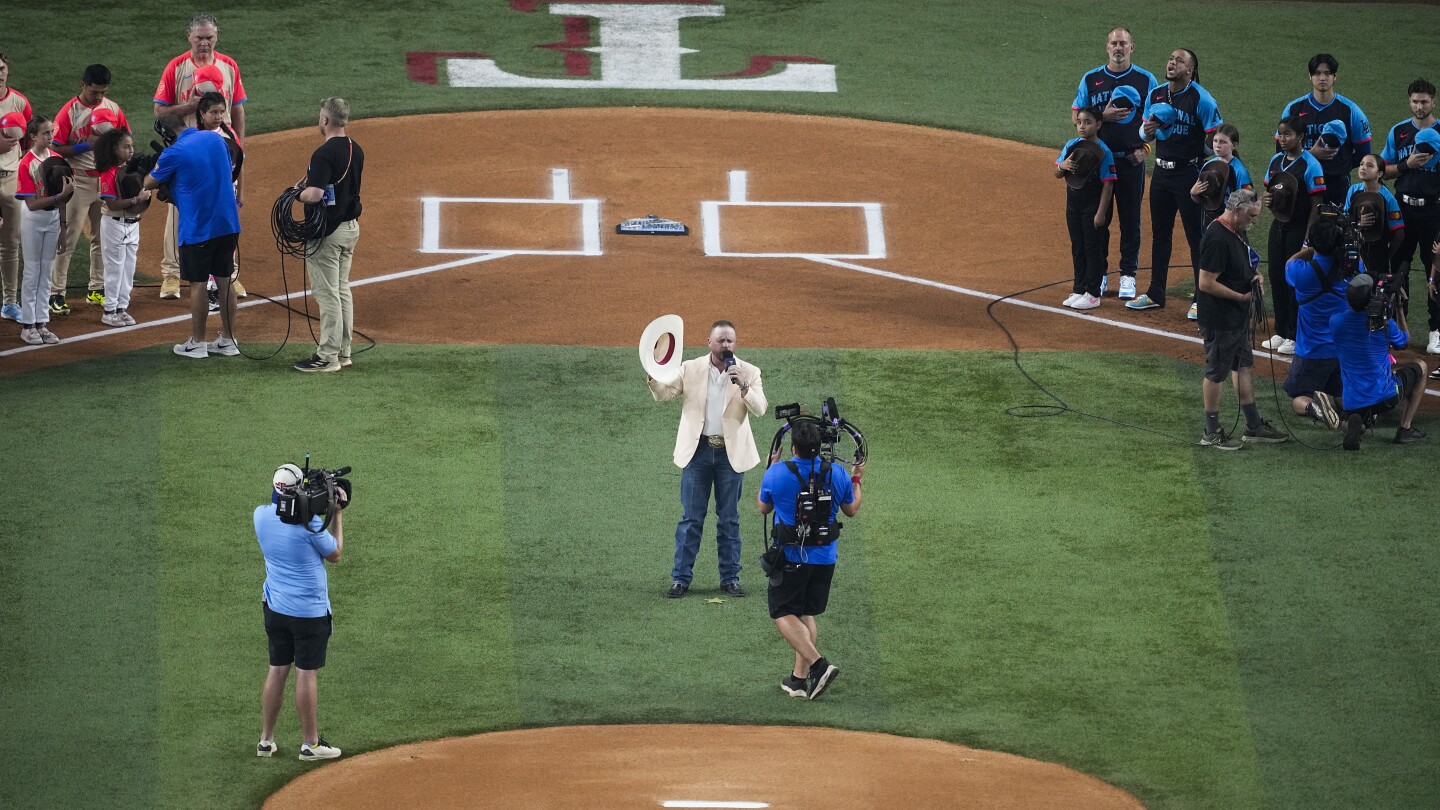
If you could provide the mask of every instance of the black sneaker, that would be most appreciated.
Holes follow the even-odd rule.
[[[220,304],[217,290],[208,290],[208,306],[209,312],[218,312],[220,309]]]
[[[1362,416],[1357,413],[1352,413],[1347,419],[1343,446],[1345,450],[1355,451],[1360,449],[1360,444],[1365,428]]]
[[[1277,443],[1286,441],[1290,438],[1288,434],[1275,428],[1272,424],[1263,420],[1257,428],[1247,428],[1242,435],[1242,440],[1247,443]]]
[[[805,697],[807,693],[806,688],[806,680],[795,676],[792,674],[786,676],[781,683],[781,689],[791,697]]]
[[[1426,434],[1420,429],[1413,427],[1399,427],[1393,441],[1397,444],[1406,444],[1415,442],[1426,438]]]
[[[806,695],[809,700],[817,699],[829,686],[838,674],[838,668],[833,665],[825,658],[821,656],[811,667],[806,682]]]
[[[71,310],[63,295],[57,294],[49,296],[48,307],[52,315],[66,315],[70,314]]]
[[[722,584],[722,590],[726,595],[737,598],[747,595],[738,581]]]
[[[673,599],[683,597],[688,590],[688,585],[678,582],[674,582],[664,596]]]
[[[296,363],[292,366],[298,371],[305,372],[335,372],[340,370],[340,363],[338,359],[334,361],[328,362],[319,357],[318,354]]]

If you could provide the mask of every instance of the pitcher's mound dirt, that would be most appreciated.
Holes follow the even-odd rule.
[[[282,788],[265,803],[266,810],[366,809],[403,807],[630,810],[666,807],[747,807],[777,810],[887,808],[985,808],[989,810],[1133,810],[1144,806],[1133,796],[1100,780],[1054,764],[936,741],[822,728],[703,725],[624,725],[563,727],[501,732],[400,746],[325,765]]]

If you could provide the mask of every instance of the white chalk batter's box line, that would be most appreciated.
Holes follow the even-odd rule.
[[[803,258],[818,256],[836,259],[886,259],[887,255],[881,203],[866,202],[770,201],[751,201],[748,195],[748,171],[733,170],[728,173],[729,199],[725,201],[702,201],[701,208],[705,255],[714,257],[755,258]],[[866,253],[768,252],[726,252],[722,246],[721,207],[815,208],[855,208],[863,212],[866,237]]]
[[[443,254],[479,254],[502,253],[509,255],[570,256],[603,256],[601,248],[600,209],[601,201],[597,199],[572,199],[570,185],[570,171],[566,169],[551,169],[551,198],[430,197],[422,197],[422,241],[420,252]],[[581,211],[579,250],[551,250],[508,248],[457,248],[441,246],[441,212],[444,204],[492,204],[545,205],[576,205]]]

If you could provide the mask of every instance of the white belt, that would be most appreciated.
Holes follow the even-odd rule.
[[[1408,195],[1401,194],[1400,197],[1402,202],[1413,207],[1423,207],[1433,200],[1423,197],[1412,197]]]

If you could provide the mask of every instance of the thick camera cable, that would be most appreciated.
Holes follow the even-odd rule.
[[[1072,408],[1063,399],[1040,383],[1025,369],[1020,359],[1020,348],[1013,334],[998,317],[994,310],[997,305],[1005,301],[1062,284],[1073,282],[1073,279],[1061,279],[1004,295],[989,302],[986,307],[986,314],[1005,336],[1011,346],[1013,363],[1022,376],[1034,387],[1055,401],[1055,405],[1045,404],[1018,405],[1006,408],[1004,413],[1017,418],[1035,418],[1059,416],[1067,412],[1120,426],[1154,434],[1199,447],[1199,442],[1160,430]],[[1232,431],[1239,425],[1240,412],[1237,404],[1236,420],[1232,425]]]

